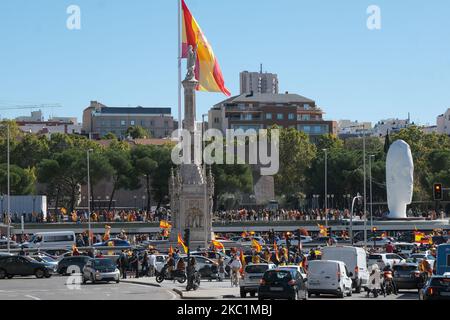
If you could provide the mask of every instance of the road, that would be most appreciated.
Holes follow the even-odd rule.
[[[169,289],[134,284],[120,283],[119,284],[113,283],[88,284],[84,285],[65,285],[69,277],[54,276],[48,279],[37,279],[34,277],[18,277],[8,280],[0,280],[0,300],[168,300],[180,298]]]

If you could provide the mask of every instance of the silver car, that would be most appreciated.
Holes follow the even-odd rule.
[[[84,284],[88,281],[94,283],[102,281],[111,282],[109,281],[114,281],[119,284],[120,280],[120,272],[115,263],[110,259],[100,258],[102,259],[92,259],[87,262],[83,269],[82,279]]]
[[[250,264],[245,267],[244,272],[244,276],[240,280],[240,297],[245,298],[248,292],[253,298],[258,291],[259,284],[265,272],[268,270],[276,268],[275,264],[259,263],[257,264]]]

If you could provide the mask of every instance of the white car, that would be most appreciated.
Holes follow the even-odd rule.
[[[308,296],[324,294],[332,294],[341,298],[352,295],[352,281],[349,276],[349,272],[344,262],[331,260],[314,260],[309,262],[308,269]]]
[[[367,260],[367,264],[370,268],[373,264],[377,264],[381,271],[384,267],[388,265],[392,267],[393,265],[406,262],[402,257],[396,254],[390,253],[373,253],[368,256]]]
[[[413,243],[401,242],[396,242],[394,243],[393,244],[395,248],[396,248],[399,253],[408,255],[408,256],[412,253],[413,249],[418,247],[417,244]]]
[[[305,243],[309,243],[313,241],[312,237],[308,236],[305,236],[301,235],[300,237],[300,241],[302,244]],[[293,237],[295,238],[290,239],[290,245],[295,247],[299,245],[299,241],[297,236]],[[277,241],[277,246],[286,246],[286,239],[281,239]]]
[[[414,253],[416,254],[411,254],[408,259],[409,260],[417,260],[417,262],[419,262],[424,259],[429,263],[432,268],[433,266],[435,261],[435,257],[428,253]]]
[[[393,244],[394,242],[392,238],[384,237],[373,237],[368,239],[366,245],[372,246],[370,245],[381,246],[385,246],[389,243]],[[365,242],[363,241],[359,241],[355,244],[358,246],[364,246],[365,244]]]
[[[236,243],[240,244],[242,246],[252,246],[252,241],[253,239],[257,241],[261,246],[266,245],[266,244],[263,238],[258,236],[254,236],[256,237],[249,237],[241,238],[236,241]]]
[[[307,279],[307,273],[304,268],[297,265],[287,265],[285,266],[278,266],[277,269],[283,270],[287,270],[294,269],[296,270],[301,274],[303,279]]]
[[[276,268],[275,264],[260,263],[258,264],[250,264],[245,267],[244,272],[243,278],[241,278],[239,283],[240,287],[240,297],[244,299],[249,292],[252,298],[255,296],[258,290],[259,284],[265,272],[268,270]]]
[[[169,256],[165,255],[156,254],[156,270],[157,272],[161,272],[162,269],[166,263],[167,257]]]
[[[324,247],[322,251],[322,260],[336,260],[344,262],[350,273],[350,277],[352,278],[353,286],[357,292],[355,293],[360,293],[362,288],[366,286],[369,280],[369,274],[367,264],[367,257],[366,252],[363,248],[348,246],[336,246],[332,247]]]

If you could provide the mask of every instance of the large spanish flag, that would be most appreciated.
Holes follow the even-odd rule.
[[[223,76],[217,60],[211,47],[197,22],[190,12],[184,0],[182,0],[182,58],[187,58],[189,45],[197,48],[197,61],[195,71],[196,78],[199,82],[197,89],[199,91],[218,92],[222,92],[229,97],[231,94],[225,86]]]
[[[188,252],[188,248],[185,243],[181,235],[182,234],[178,234],[178,244],[182,246],[184,250],[185,254],[189,253]]]

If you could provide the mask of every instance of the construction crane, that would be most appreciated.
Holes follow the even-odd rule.
[[[27,109],[36,109],[55,108],[62,108],[62,105],[58,104],[40,104],[36,105],[0,105],[0,111],[7,110]]]

